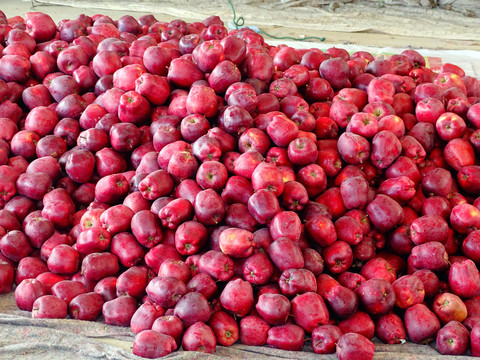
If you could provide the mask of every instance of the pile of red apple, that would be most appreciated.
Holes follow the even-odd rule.
[[[115,21],[99,14],[56,23],[46,14],[33,12],[7,19],[0,10],[0,293],[10,292],[15,285],[15,300],[20,309],[32,312],[33,318],[66,318],[94,321],[102,316],[106,324],[130,327],[136,335],[132,352],[153,359],[177,350],[214,352],[217,345],[263,345],[286,350],[301,350],[308,337],[315,353],[337,353],[338,359],[372,359],[374,351],[373,336],[386,343],[435,343],[440,354],[480,356],[480,90],[480,82],[452,63],[430,70],[419,53],[411,49],[385,59],[362,51],[351,54],[340,48],[302,50],[265,44],[263,37],[249,29],[228,31],[216,15],[197,23],[157,21],[151,14],[137,19],[126,15]]]

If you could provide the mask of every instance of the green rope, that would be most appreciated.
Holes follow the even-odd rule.
[[[310,36],[302,38],[297,38],[289,36],[278,36],[272,35],[262,30],[258,30],[257,33],[266,35],[267,36],[274,39],[281,40],[306,41],[304,40],[316,40],[321,42],[325,41],[325,38],[323,37]],[[236,29],[242,28],[243,27],[245,23],[245,19],[241,16],[237,18],[236,10],[235,9],[233,4],[231,0],[227,0],[230,5],[231,8],[233,13],[233,25],[234,25]]]

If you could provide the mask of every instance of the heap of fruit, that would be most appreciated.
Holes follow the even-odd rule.
[[[129,326],[136,335],[132,352],[152,359],[177,350],[214,352],[217,344],[228,346],[237,343],[300,351],[308,337],[316,354],[337,352],[339,359],[372,359],[374,335],[386,343],[435,343],[440,354],[480,354],[480,165],[480,82],[452,63],[430,70],[419,53],[411,49],[384,59],[362,51],[351,54],[340,48],[298,50],[287,46],[268,46],[260,35],[249,29],[228,31],[217,16],[196,23],[158,21],[152,16],[124,16],[116,21],[105,15],[84,16],[56,23],[46,14],[33,12],[7,19],[0,11],[0,293],[10,292],[15,284],[15,299],[20,309],[32,312],[33,318],[66,318],[95,321],[102,315],[106,324]]]

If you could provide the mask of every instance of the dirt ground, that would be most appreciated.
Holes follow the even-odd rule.
[[[478,0],[289,0],[232,0],[238,17],[243,16],[246,26],[255,26],[264,31],[276,36],[291,36],[299,38],[310,36],[325,37],[327,43],[357,45],[381,47],[480,50],[480,17],[480,10],[476,12],[470,10]],[[89,14],[102,13],[117,18],[127,13],[138,16],[152,12],[159,20],[169,20],[177,18],[193,21],[198,21],[214,14],[219,15],[227,24],[233,22],[233,12],[227,0],[211,0],[207,2],[190,0],[46,0],[33,0],[34,10],[48,12],[57,20],[75,16],[80,12]],[[19,15],[32,10],[31,1],[1,0],[0,8],[9,16]],[[420,6],[426,3],[435,3],[439,7]],[[407,3],[413,6],[403,6]],[[467,4],[462,7],[458,4]]]

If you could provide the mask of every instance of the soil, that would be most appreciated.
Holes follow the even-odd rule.
[[[480,9],[476,0],[314,0],[232,0],[238,17],[243,16],[246,26],[255,26],[268,33],[278,36],[291,36],[301,38],[310,36],[325,37],[328,43],[405,47],[440,49],[459,49],[480,50]],[[92,8],[119,10],[126,12],[136,11],[155,14],[159,18],[167,20],[178,18],[194,21],[201,20],[213,14],[219,15],[225,22],[233,22],[232,10],[227,0],[208,0],[208,2],[188,0],[141,0],[137,1],[117,0],[34,0],[35,5],[48,4],[68,5],[85,9]]]

